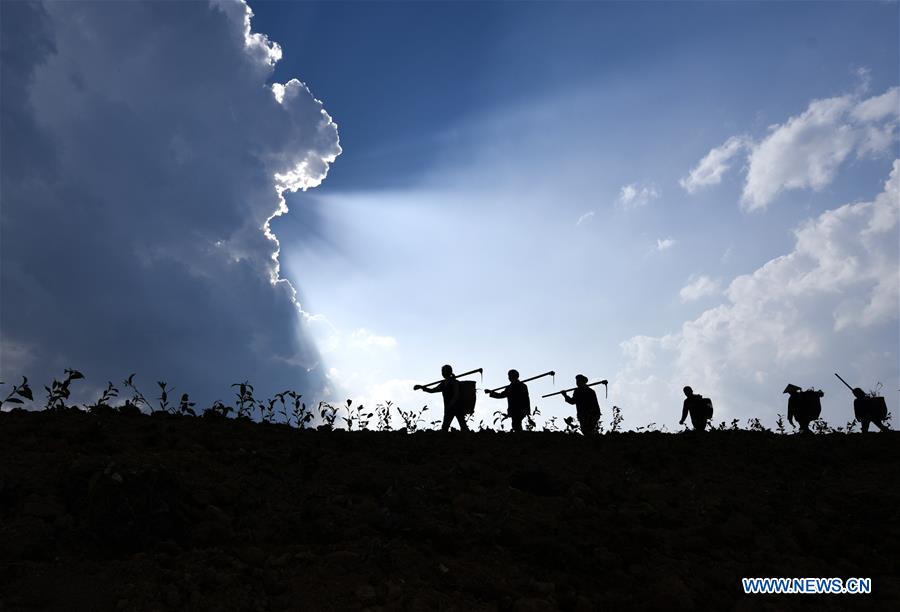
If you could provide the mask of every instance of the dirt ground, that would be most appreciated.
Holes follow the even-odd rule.
[[[728,430],[704,434],[616,433],[591,440],[564,434],[316,432],[237,421],[185,417],[17,411],[0,414],[0,610],[284,610],[351,609],[424,610],[618,610],[895,609],[900,600],[900,433],[793,435]],[[740,577],[871,577],[871,595],[742,595]]]

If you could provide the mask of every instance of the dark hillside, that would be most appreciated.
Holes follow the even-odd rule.
[[[93,415],[77,411],[17,412],[0,414],[0,610],[49,609],[143,610],[426,609],[580,610],[614,609],[703,610],[892,608],[900,602],[900,434],[787,436],[745,431],[718,431],[703,435],[613,434],[594,440],[557,433],[500,434],[320,432],[235,421],[156,416]],[[872,595],[743,596],[740,578],[765,577],[872,577]]]

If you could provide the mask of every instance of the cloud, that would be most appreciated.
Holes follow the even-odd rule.
[[[632,209],[642,207],[661,196],[658,191],[654,186],[643,186],[637,183],[633,183],[621,187],[619,197],[617,201],[620,206],[625,209]]]
[[[730,138],[722,145],[711,150],[690,172],[688,176],[680,179],[679,184],[689,193],[694,193],[702,187],[719,184],[724,174],[730,167],[733,158],[744,151],[748,145],[748,141],[746,137],[735,136]]]
[[[702,298],[718,294],[721,290],[717,281],[715,281],[704,275],[696,276],[692,275],[688,280],[688,283],[678,292],[682,302],[695,301]]]
[[[670,237],[662,239],[657,239],[657,243],[656,250],[662,252],[670,249],[676,245],[677,241]]]
[[[576,226],[579,226],[591,220],[595,215],[595,211],[590,211],[580,216],[576,223]]]
[[[325,385],[318,350],[308,334],[309,316],[300,309],[295,288],[280,275],[278,242],[269,220],[288,211],[284,195],[320,185],[340,150],[336,125],[307,86],[295,78],[283,84],[268,82],[282,53],[280,46],[252,30],[249,6],[237,0],[217,0],[210,3],[3,3],[2,145],[7,152],[0,173],[2,196],[2,302],[0,366],[2,378],[26,374],[36,381],[60,373],[63,367],[78,367],[92,380],[119,380],[134,371],[149,381],[163,376],[203,402],[227,394],[229,382],[250,378],[260,390],[295,387],[310,395]],[[29,356],[29,372],[18,372],[24,354]]]
[[[726,301],[683,323],[679,331],[659,336],[635,336],[620,345],[629,363],[617,376],[624,384],[616,389],[628,406],[644,400],[664,411],[665,397],[671,398],[670,412],[675,420],[680,386],[687,384],[717,401],[717,418],[761,416],[774,418],[777,389],[788,382],[826,387],[831,411],[825,418],[849,418],[849,399],[838,394],[832,398],[830,373],[838,369],[860,384],[873,384],[878,379],[893,389],[899,384],[896,367],[900,290],[898,230],[900,215],[900,160],[895,161],[883,191],[870,201],[848,204],[823,213],[795,229],[793,249],[748,274],[734,278],[725,291]]]
[[[394,337],[388,336],[380,336],[372,333],[364,328],[360,328],[351,333],[349,343],[351,347],[366,348],[373,347],[389,349],[397,347],[397,341]]]
[[[691,194],[702,187],[720,183],[724,174],[731,166],[732,159],[740,153],[747,153],[747,172],[741,196],[741,206],[747,211],[764,210],[782,191],[800,189],[821,190],[832,182],[842,164],[854,154],[858,158],[881,156],[891,152],[891,145],[897,141],[900,127],[900,88],[894,87],[879,95],[864,100],[859,92],[830,98],[813,100],[805,111],[769,128],[769,134],[756,142],[744,136],[732,137],[719,147],[712,149],[680,183]]]

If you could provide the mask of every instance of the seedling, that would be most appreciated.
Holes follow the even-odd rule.
[[[0,411],[4,403],[17,404],[21,405],[24,404],[23,400],[20,398],[24,398],[33,401],[32,391],[28,384],[27,377],[23,377],[23,382],[19,385],[14,385],[12,390],[5,399],[0,400]]]
[[[570,416],[563,418],[566,426],[564,432],[568,434],[572,434],[580,432],[579,426],[576,422],[575,417]]]
[[[777,433],[781,434],[785,434],[785,430],[784,421],[782,414],[778,413],[776,423],[776,429]]]
[[[344,421],[346,422],[348,431],[352,431],[355,423],[358,430],[367,429],[371,418],[374,414],[371,412],[364,412],[365,410],[364,405],[357,405],[354,407],[351,399],[347,399],[346,402],[347,417],[343,417]]]
[[[196,417],[196,413],[193,409],[195,402],[191,402],[188,394],[184,393],[181,397],[178,410],[180,414],[184,415],[188,415]]]
[[[242,383],[235,383],[231,385],[232,388],[239,387],[236,393],[237,399],[237,418],[245,418],[249,419],[256,404],[253,394],[253,386],[249,384],[249,380]]]
[[[158,399],[160,411],[166,411],[174,414],[175,410],[174,406],[170,407],[168,399],[169,393],[174,392],[174,388],[168,389],[166,381],[158,381],[157,384],[160,388],[161,394]]]
[[[44,387],[48,395],[47,401],[43,410],[49,410],[53,409],[60,410],[68,408],[64,401],[70,397],[70,391],[69,386],[72,381],[84,378],[83,374],[75,370],[69,369],[65,369],[66,378],[61,382],[54,379],[51,384],[51,387]]]
[[[152,412],[153,408],[152,406],[138,389],[134,383],[135,373],[132,373],[127,379],[123,381],[123,385],[128,388],[132,389],[133,397],[131,398],[130,403],[140,409],[141,405],[145,406],[148,412]]]
[[[377,422],[376,427],[377,431],[390,431],[390,410],[393,404],[391,401],[385,401],[384,403],[380,403],[376,405]]]
[[[614,405],[612,411],[613,409],[613,419],[611,428],[609,433],[619,433],[623,419],[621,412],[621,408]]]
[[[419,430],[419,424],[427,422],[421,417],[428,409],[427,405],[417,412],[413,410],[405,411],[398,407],[397,410],[404,423],[404,426],[407,433],[414,433]],[[438,421],[435,421],[431,423],[433,427]]]
[[[770,430],[764,427],[758,418],[753,418],[747,420],[749,430],[759,432],[769,432]]]
[[[337,418],[337,409],[335,406],[323,401],[319,401],[318,411],[323,423],[316,429],[330,431],[334,429],[334,423]]]

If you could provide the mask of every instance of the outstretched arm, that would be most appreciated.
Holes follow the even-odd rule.
[[[574,398],[571,398],[564,392],[563,391],[562,396],[567,403],[571,405],[573,405],[576,403]]]
[[[413,390],[421,390],[428,393],[436,393],[442,390],[441,384],[431,387],[427,387],[420,385],[415,385]]]
[[[490,397],[497,399],[507,398],[507,390],[500,391],[498,392],[486,390],[486,393],[488,393]]]

